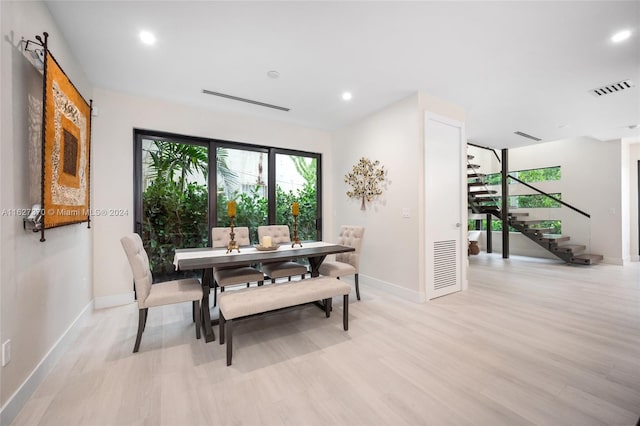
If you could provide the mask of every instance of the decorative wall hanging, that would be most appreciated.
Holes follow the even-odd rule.
[[[42,169],[41,206],[43,214],[43,222],[40,241],[45,241],[44,235],[45,229],[78,223],[87,222],[90,228],[90,140],[92,103],[87,103],[63,71],[48,49],[48,34],[44,32],[44,39],[39,36],[35,37],[38,42],[28,42],[40,45],[43,52],[44,72],[42,144]]]
[[[346,192],[347,196],[351,198],[362,199],[361,210],[366,210],[366,202],[370,202],[378,196],[382,194],[382,189],[379,184],[384,181],[386,173],[383,166],[380,166],[380,162],[377,160],[373,162],[366,158],[362,157],[357,164],[353,166],[352,172],[345,175],[344,182],[351,185],[352,189]]]

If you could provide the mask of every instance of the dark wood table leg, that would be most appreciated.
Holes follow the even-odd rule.
[[[320,266],[325,259],[326,255],[310,257],[308,259],[310,266],[311,272],[311,278],[320,276],[319,271]],[[322,301],[317,301],[313,303],[322,310],[327,310],[326,302],[323,299]],[[328,309],[331,310],[331,306],[329,306]]]
[[[212,325],[209,304],[210,285],[212,278],[212,268],[207,268],[203,269],[202,276],[202,280],[203,296],[201,309],[202,311],[202,324],[204,331],[205,342],[211,342],[215,340],[215,334]]]
[[[323,255],[321,256],[309,257],[308,260],[310,265],[311,271],[310,270],[311,276],[312,277],[317,277],[321,274],[319,274],[319,269],[322,263],[325,259],[327,255]]]

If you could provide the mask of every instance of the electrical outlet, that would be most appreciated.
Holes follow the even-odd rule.
[[[410,209],[408,208],[403,208],[402,211],[402,217],[405,218],[410,218]]]
[[[2,345],[2,365],[3,367],[7,365],[10,362],[11,358],[11,341],[10,339],[5,341]]]

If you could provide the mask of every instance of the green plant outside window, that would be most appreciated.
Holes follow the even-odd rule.
[[[556,181],[561,179],[561,170],[560,166],[555,166],[551,167],[525,170],[508,172],[509,174],[527,183],[549,181]],[[487,185],[501,185],[501,173],[494,173],[486,176],[485,181]],[[517,182],[510,179],[508,184],[516,184]]]

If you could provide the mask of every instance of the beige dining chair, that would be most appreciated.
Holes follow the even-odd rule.
[[[274,262],[263,262],[261,265],[262,272],[271,279],[273,284],[277,278],[287,277],[290,282],[293,275],[300,275],[303,280],[307,272],[307,267],[296,262],[288,261],[276,261]],[[270,236],[273,244],[292,244],[288,225],[268,225],[268,226],[258,226],[258,233],[259,241],[262,241],[264,236]]]
[[[248,288],[251,282],[257,282],[258,285],[262,285],[264,281],[264,277],[263,273],[248,264],[244,265],[225,267],[217,267],[213,269],[214,285],[214,307],[217,303],[217,287],[220,287],[220,292],[224,291],[224,287],[230,285],[244,284],[245,282]],[[222,248],[227,247],[230,237],[231,227],[214,227],[212,230],[212,248]],[[250,246],[249,227],[234,227],[234,239],[242,249],[243,246]]]
[[[142,334],[145,328],[149,308],[152,307],[192,301],[193,319],[196,324],[196,337],[200,340],[201,314],[201,301],[203,297],[203,291],[200,282],[194,278],[176,280],[152,284],[153,279],[149,264],[148,256],[143,246],[142,240],[138,234],[132,233],[121,238],[121,243],[127,256],[133,275],[139,312],[138,330],[133,352],[138,352],[140,346]]]
[[[338,244],[355,248],[354,252],[341,253],[337,254],[335,261],[325,261],[320,265],[319,272],[322,275],[340,278],[341,276],[354,275],[357,300],[360,300],[359,283],[358,273],[359,267],[359,257],[365,228],[360,226],[350,226],[342,225],[340,233],[336,244]]]

